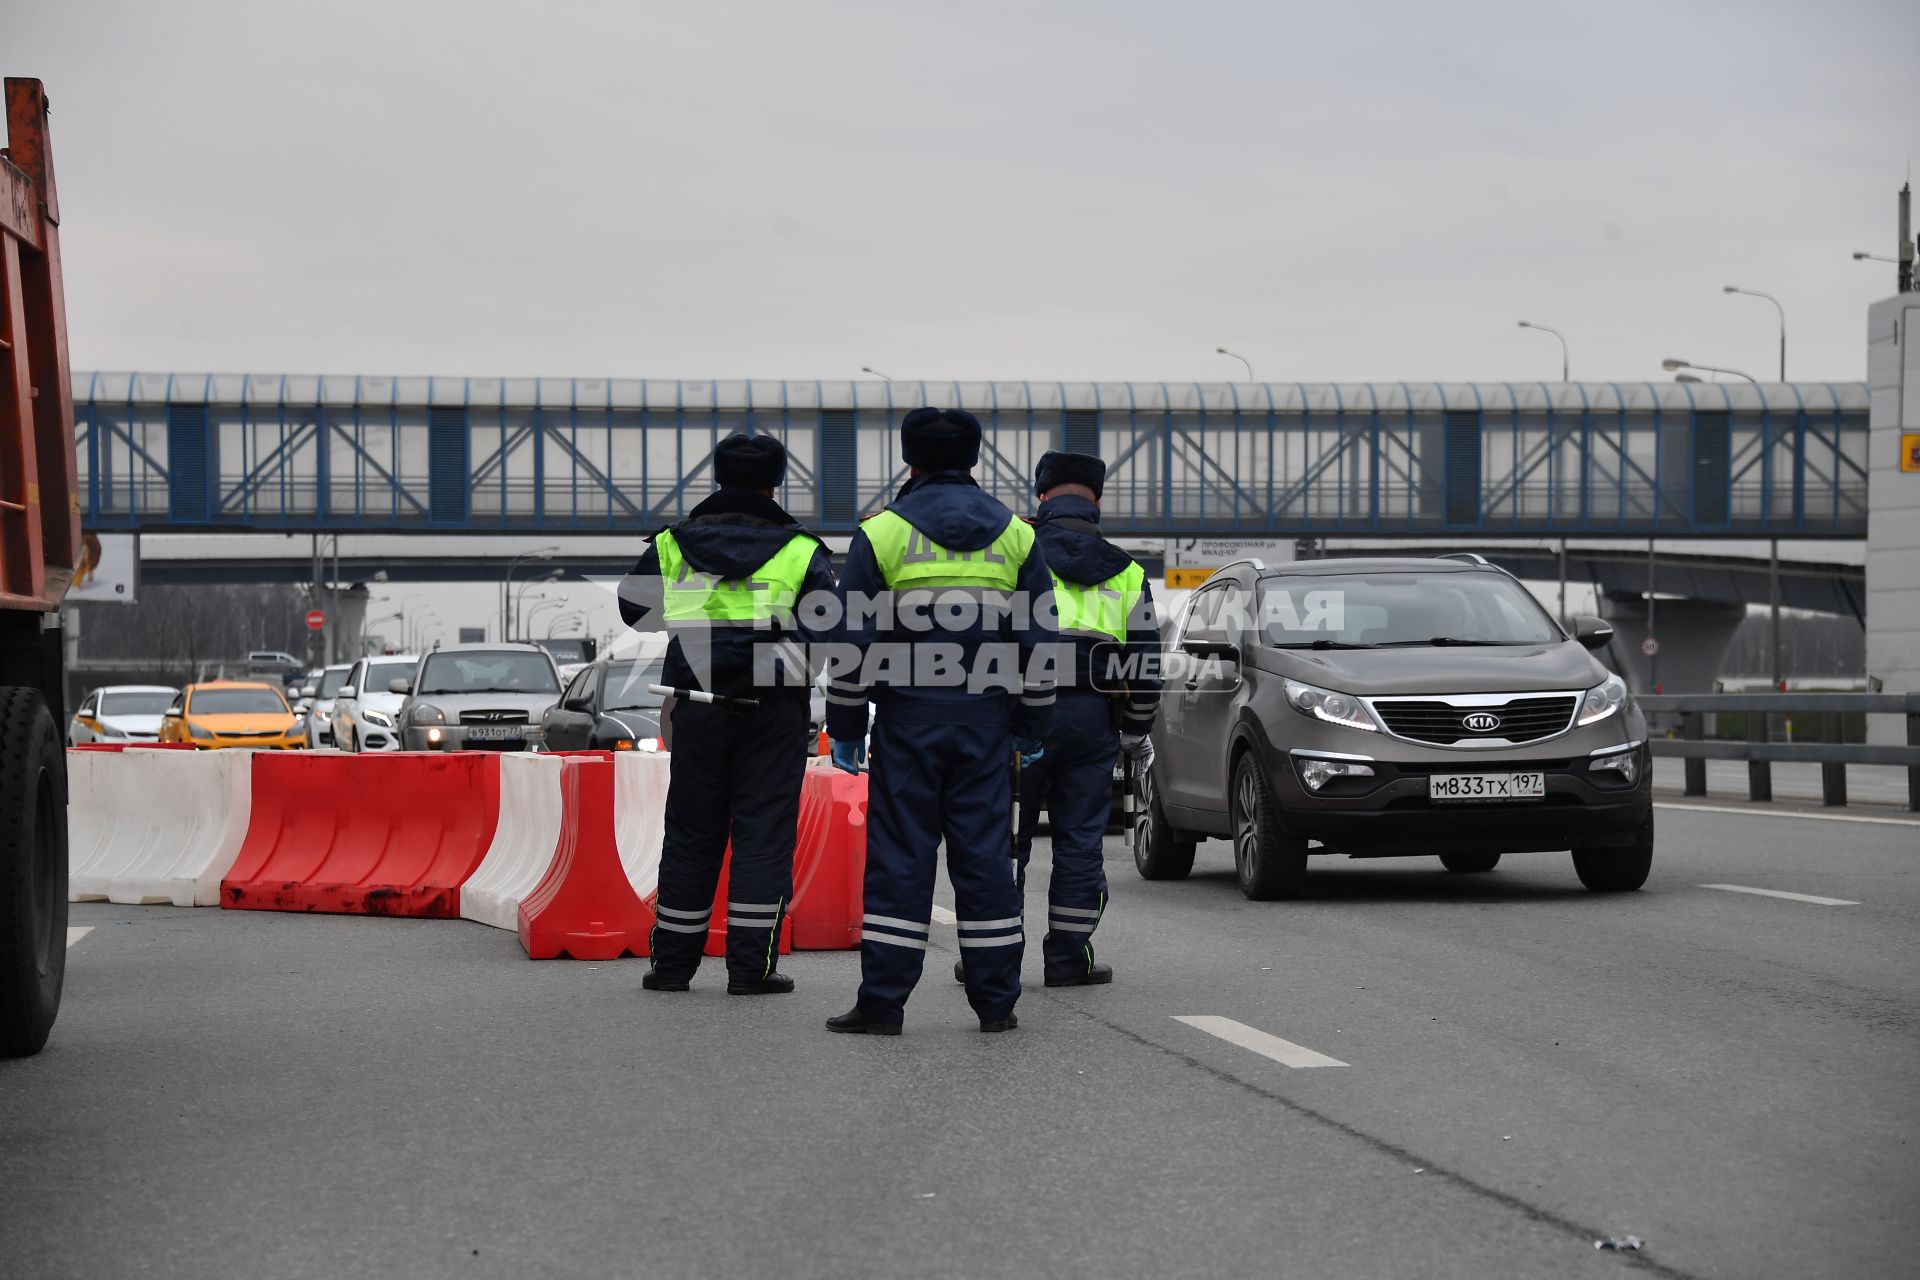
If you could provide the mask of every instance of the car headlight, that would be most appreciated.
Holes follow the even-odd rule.
[[[1324,689],[1287,679],[1285,689],[1288,703],[1302,714],[1324,721],[1366,731],[1379,731],[1379,726],[1367,708],[1353,695]]]
[[[447,720],[442,710],[431,704],[417,703],[408,711],[410,722],[416,725],[444,725]]]
[[[212,731],[189,721],[187,728],[191,737],[197,739],[213,739],[217,735]]]
[[[365,708],[360,711],[360,717],[368,723],[382,728],[391,729],[396,727],[393,718],[387,713],[375,709]]]
[[[1623,680],[1618,675],[1610,675],[1603,683],[1588,691],[1583,700],[1576,724],[1584,725],[1599,721],[1615,713],[1626,703],[1627,691]]]
[[[129,736],[127,732],[104,721],[100,721],[98,731],[98,736],[104,739],[125,739]]]

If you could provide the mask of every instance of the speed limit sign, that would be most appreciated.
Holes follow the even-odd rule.
[[[1659,641],[1654,636],[1648,636],[1641,644],[1641,650],[1644,655],[1650,657],[1657,655],[1660,649]]]

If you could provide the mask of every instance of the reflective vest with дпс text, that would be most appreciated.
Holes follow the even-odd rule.
[[[1053,574],[1053,587],[1061,634],[1108,637],[1123,642],[1127,639],[1128,623],[1143,593],[1145,578],[1143,569],[1136,561],[1104,582],[1086,585],[1069,582]]]
[[[1013,516],[988,547],[972,550],[954,550],[943,547],[889,508],[862,523],[880,573],[890,589],[966,587],[995,589],[1011,593],[1016,588],[1019,573],[1034,544],[1033,528]]]
[[[659,534],[654,541],[660,565],[665,618],[669,624],[700,621],[741,624],[790,621],[818,542],[812,536],[797,533],[745,579],[724,579],[690,567],[670,530]]]

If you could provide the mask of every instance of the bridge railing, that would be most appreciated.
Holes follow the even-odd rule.
[[[1834,806],[1847,804],[1847,765],[1905,766],[1908,778],[1907,809],[1920,813],[1920,694],[1854,693],[1694,694],[1635,696],[1644,711],[1680,715],[1680,738],[1652,738],[1650,744],[1654,756],[1684,759],[1684,794],[1691,796],[1707,795],[1707,760],[1746,760],[1748,767],[1748,799],[1758,802],[1773,800],[1772,763],[1817,763],[1821,765],[1823,805]],[[1884,715],[1904,717],[1906,746],[1841,742],[1843,717]],[[1774,717],[1818,716],[1822,742],[1774,742],[1770,733]],[[1728,713],[1742,714],[1747,724],[1745,741],[1711,741],[1705,739],[1705,716]]]

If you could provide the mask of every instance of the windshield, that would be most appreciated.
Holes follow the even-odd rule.
[[[1560,641],[1562,635],[1539,604],[1515,581],[1499,573],[1437,573],[1425,577],[1403,572],[1334,577],[1295,578],[1263,584],[1260,624],[1267,642],[1278,647],[1389,647],[1435,645],[1533,645]]]
[[[605,674],[604,706],[606,710],[658,710],[663,704],[663,695],[649,690],[648,685],[662,683],[663,659],[647,663],[628,661],[610,663]]]
[[[399,679],[413,680],[418,664],[414,661],[399,662],[387,661],[369,664],[363,692],[386,693],[392,680]]]
[[[238,687],[198,690],[191,694],[188,709],[189,714],[284,714],[288,712],[287,705],[277,692],[265,687]]]
[[[435,654],[426,659],[416,692],[417,696],[487,692],[503,692],[537,694],[558,693],[559,687],[553,666],[544,654],[507,651],[473,651]]]
[[[163,713],[174,695],[172,691],[161,690],[148,692],[135,691],[103,694],[100,712],[102,716],[157,716]]]
[[[352,668],[343,668],[324,670],[317,692],[318,697],[324,699],[333,698],[344,684]]]

